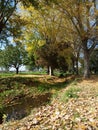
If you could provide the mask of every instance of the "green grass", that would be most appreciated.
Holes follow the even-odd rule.
[[[30,77],[19,77],[11,76],[9,77],[4,77],[0,78],[0,103],[1,105],[5,105],[5,103],[7,100],[10,101],[13,99],[15,98],[13,97],[17,97],[21,95],[27,96],[29,95],[33,96],[31,95],[41,94],[46,92],[50,92],[54,89],[56,91],[57,91],[67,86],[67,83],[63,82],[64,83],[53,83],[55,84],[46,83],[46,81],[41,82],[38,77],[34,78]]]
[[[18,76],[19,75],[41,75],[42,73],[42,75],[46,74],[46,71],[42,70],[44,71],[35,71],[23,72],[18,72],[20,73],[16,75]],[[0,72],[0,77],[6,77],[15,76],[16,74],[16,72]]]
[[[16,75],[14,74],[16,73],[9,73],[11,72],[7,73],[1,73],[0,71],[0,78],[3,77],[8,77]]]
[[[78,98],[79,97],[78,92],[82,91],[81,90],[80,88],[70,87],[69,89],[65,91],[61,97],[61,101],[66,102],[71,98]]]
[[[63,81],[65,82],[56,82],[56,83],[54,82],[55,78],[53,77],[43,77],[42,80],[38,80],[41,78],[37,77],[33,77],[23,76],[25,77],[18,75],[20,76],[15,76],[15,75],[11,73],[12,74],[8,73],[10,74],[1,74],[0,77],[0,111],[4,114],[3,109],[4,111],[7,106],[13,105],[21,100],[23,99],[21,98],[27,98],[36,97],[40,95],[43,95],[47,93],[51,94],[51,99],[49,99],[50,102],[53,98],[57,98],[58,96],[59,90],[64,89],[62,88],[68,87],[66,86],[70,83]]]
[[[44,74],[42,75],[47,74],[46,71],[42,70],[44,71],[36,71],[24,72],[19,72],[20,75],[39,75]]]

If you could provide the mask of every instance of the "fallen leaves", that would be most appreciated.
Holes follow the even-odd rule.
[[[84,84],[82,83],[77,84],[77,87],[82,87],[82,91],[79,94],[79,98],[73,98],[69,99],[67,103],[61,102],[58,98],[54,98],[51,103],[44,106],[42,106],[36,109],[36,111],[27,117],[19,121],[11,122],[9,122],[0,126],[1,129],[4,130],[98,130],[98,97],[94,92],[94,90],[92,91],[91,92],[93,85],[95,89],[95,85],[92,81],[92,83],[88,81],[88,82]],[[98,92],[98,90],[96,87],[96,92]],[[63,90],[62,93],[65,91],[67,90]]]

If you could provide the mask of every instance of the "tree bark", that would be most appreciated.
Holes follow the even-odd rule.
[[[85,49],[87,50],[84,49],[84,78],[90,78],[90,65],[89,61],[90,57],[89,50]]]
[[[78,57],[74,57],[73,59],[72,57],[72,66],[73,72],[72,70],[73,74],[79,75],[77,74],[79,74],[78,69]]]
[[[0,23],[0,35],[5,25],[1,22]]]
[[[47,66],[47,73],[49,76],[49,66]]]
[[[48,68],[48,72],[50,76],[55,75],[53,73],[53,69],[50,65]]]
[[[76,58],[76,75],[80,74],[79,73],[78,68],[78,58]]]
[[[16,68],[16,74],[20,73],[19,72],[19,68],[17,66]]]
[[[0,35],[2,31],[2,30],[1,26],[0,29]]]
[[[49,75],[52,76],[52,69],[50,65],[49,68]]]
[[[74,68],[75,64],[75,60],[76,59],[72,58],[72,74],[76,73],[75,72],[75,66]]]

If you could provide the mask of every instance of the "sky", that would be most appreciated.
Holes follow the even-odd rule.
[[[19,69],[19,71],[27,71],[26,66],[22,65]],[[11,67],[9,71],[15,71],[17,70],[13,67]]]

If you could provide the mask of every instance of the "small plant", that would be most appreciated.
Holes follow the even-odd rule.
[[[66,102],[71,98],[78,98],[79,97],[78,92],[81,90],[78,88],[72,87],[67,90],[65,92],[62,96],[61,99],[62,101],[66,101]]]
[[[38,91],[40,92],[44,92],[46,89],[44,85],[40,85],[39,87],[38,85]]]
[[[42,92],[51,90],[51,86],[48,84],[39,84],[38,88],[37,88],[39,92]]]

